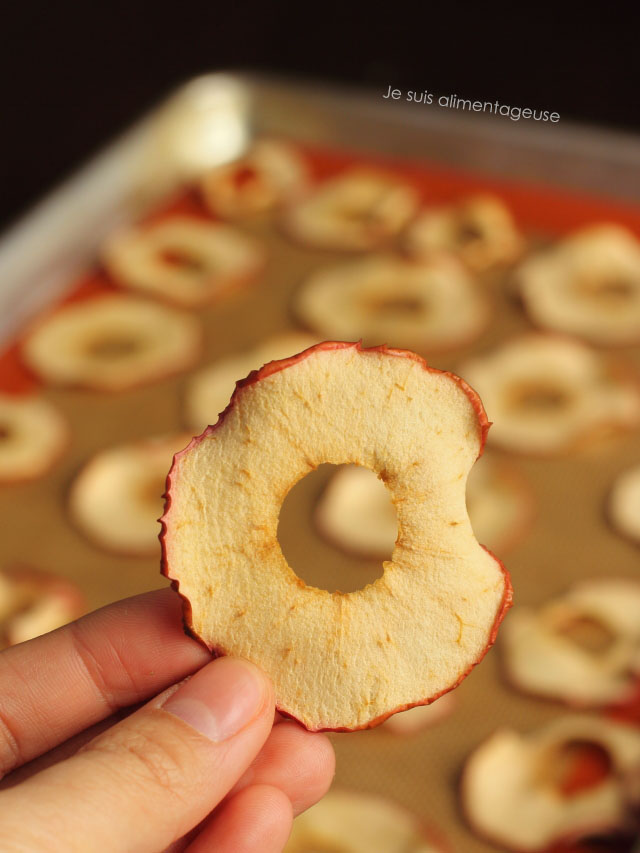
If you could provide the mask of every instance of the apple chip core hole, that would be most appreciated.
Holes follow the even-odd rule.
[[[616,640],[615,634],[605,625],[600,621],[594,618],[586,616],[582,616],[573,619],[560,627],[557,632],[564,638],[569,640],[583,650],[594,655],[603,655],[610,651]]]
[[[542,773],[542,781],[552,786],[564,797],[570,798],[599,785],[612,774],[613,763],[610,754],[601,744],[585,739],[575,739],[559,744],[547,755]]]
[[[187,250],[176,248],[167,248],[160,252],[159,256],[161,260],[169,266],[180,268],[186,271],[197,273],[203,273],[206,269],[206,264],[199,258]]]
[[[97,359],[114,360],[122,358],[126,358],[138,352],[143,347],[143,342],[138,338],[114,331],[112,334],[108,334],[92,339],[87,346],[87,354]]]
[[[306,585],[331,592],[351,593],[364,588],[383,576],[383,559],[366,559],[349,554],[318,534],[313,522],[313,512],[320,495],[332,476],[337,470],[348,466],[327,464],[320,466],[297,482],[290,490],[284,499],[280,512],[277,537],[283,554],[289,566]],[[397,519],[397,513],[388,492],[389,502],[388,511]],[[384,559],[391,560],[392,547]]]
[[[512,391],[511,398],[512,404],[515,409],[535,415],[546,415],[563,413],[570,405],[572,398],[565,388],[549,383],[523,383],[517,388]]]

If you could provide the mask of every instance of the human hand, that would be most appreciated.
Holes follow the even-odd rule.
[[[288,837],[292,816],[313,804],[326,792],[333,774],[334,758],[329,740],[276,717],[272,687],[265,674],[248,662],[230,658],[214,659],[198,644],[183,634],[178,596],[166,589],[118,602],[52,633],[4,651],[0,656],[0,815],[0,849],[6,853],[81,853],[157,853],[161,851],[197,853],[280,853]],[[146,704],[130,713],[130,707],[155,696]]]

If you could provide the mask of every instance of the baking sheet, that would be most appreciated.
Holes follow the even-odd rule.
[[[0,488],[0,517],[4,519],[0,565],[18,561],[53,570],[80,583],[92,607],[162,585],[157,560],[108,556],[87,542],[69,522],[64,500],[73,476],[94,451],[118,442],[181,429],[185,377],[176,377],[130,392],[115,394],[45,388],[45,395],[60,407],[72,425],[72,445],[62,461],[42,481]],[[559,714],[557,707],[522,697],[506,687],[499,676],[499,654],[496,648],[456,691],[456,711],[441,724],[405,739],[381,729],[332,737],[339,757],[336,783],[391,795],[443,830],[454,850],[487,851],[499,849],[473,838],[460,818],[456,790],[458,772],[469,750],[499,725],[513,725],[525,732]],[[615,472],[640,459],[638,432],[593,444],[579,454],[546,461],[512,458],[531,483],[538,513],[530,535],[505,559],[513,579],[516,603],[539,603],[581,578],[611,575],[638,577],[638,550],[617,536],[604,523],[603,503]],[[226,158],[256,131],[284,129],[295,138],[314,138],[310,156],[318,175],[327,176],[351,160],[340,151],[316,147],[321,143],[370,149],[372,122],[385,126],[391,121],[383,112],[388,106],[337,98],[333,107],[326,93],[301,99],[300,90],[226,78],[230,86],[227,107],[235,117],[235,142],[215,149],[215,157]],[[310,270],[344,260],[344,254],[304,249],[290,241],[265,217],[240,227],[265,242],[270,258],[264,277],[256,284],[199,313],[207,331],[202,364],[255,345],[271,334],[291,328],[290,298]],[[43,244],[37,243],[47,219],[24,224],[0,246],[0,261],[8,259],[23,270],[5,291],[7,332],[70,284],[72,276],[115,222],[133,218],[158,200],[143,182],[108,204],[100,194],[102,160],[93,176],[94,202],[82,181],[76,186],[88,205],[95,203],[102,213],[69,227],[64,256],[37,301],[22,298],[30,276],[47,267],[46,248],[55,242],[51,231]],[[521,224],[541,239],[593,219],[614,218],[640,230],[640,211],[626,204],[547,191],[535,185],[513,185],[445,170],[440,166],[398,167],[435,202],[459,196],[475,187],[498,188],[515,210]],[[327,587],[356,588],[366,572],[377,567],[342,556],[318,539],[309,520],[320,483],[302,483],[280,524],[281,543],[293,566],[304,557],[307,580],[326,578]],[[426,161],[449,134],[448,155],[464,159],[465,168],[482,165],[481,142],[471,134],[464,149],[464,133],[456,126],[403,127],[395,123],[386,137],[374,137],[378,149],[392,149],[398,162],[418,148]],[[490,349],[497,341],[531,327],[512,296],[509,275],[496,274],[484,282],[495,298],[495,322],[474,346],[440,357],[425,353],[434,366],[451,369],[470,354]],[[553,178],[555,152],[537,150],[538,161],[527,160],[526,145],[516,156],[509,133],[500,143],[498,130],[482,128],[493,162],[521,174],[523,156],[528,176]],[[147,175],[155,174],[164,155],[168,164],[172,121],[180,123],[176,102],[158,113],[156,142],[147,123],[139,133],[148,134],[143,145],[139,136],[129,136],[127,151],[157,151],[158,161],[147,163]],[[595,174],[602,188],[613,187],[629,163],[612,155],[613,146]],[[186,156],[161,183],[165,193],[194,168]],[[24,381],[11,357],[0,363],[0,377],[14,383]],[[348,106],[362,110],[361,119],[341,124]],[[593,181],[597,151],[592,150],[584,178]],[[620,351],[640,367],[638,347]],[[139,161],[139,154],[118,161],[123,171]],[[568,176],[577,181],[575,165],[588,160],[584,150]],[[31,267],[21,258],[32,240]],[[214,81],[220,93],[224,78],[203,78]],[[201,94],[205,82],[192,83]],[[105,174],[115,175],[113,162]],[[434,137],[427,150],[423,140]]]

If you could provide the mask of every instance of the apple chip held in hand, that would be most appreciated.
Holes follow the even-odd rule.
[[[465,505],[466,478],[483,448],[489,424],[479,397],[461,378],[429,367],[415,353],[384,347],[364,349],[357,343],[325,342],[287,359],[270,363],[240,383],[221,418],[175,457],[168,479],[166,508],[162,521],[163,570],[183,598],[186,628],[216,654],[232,654],[250,659],[268,673],[274,683],[278,710],[300,721],[309,730],[348,731],[372,727],[398,711],[428,703],[458,685],[494,642],[499,624],[511,602],[510,578],[501,563],[475,540]],[[284,497],[299,480],[323,463],[360,465],[373,469],[388,487],[397,510],[399,537],[381,578],[348,595],[307,586],[287,564],[277,540],[278,517]]]

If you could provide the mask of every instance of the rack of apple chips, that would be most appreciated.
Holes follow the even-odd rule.
[[[338,778],[330,796],[297,821],[287,851],[532,851],[627,850],[637,834],[640,788],[640,304],[640,210],[523,185],[500,184],[427,166],[381,162],[264,138],[240,160],[217,168],[105,243],[94,269],[70,285],[67,297],[28,326],[0,360],[0,500],[5,526],[0,596],[3,641],[14,643],[73,618],[84,609],[159,585],[158,520],[171,455],[218,418],[239,379],[268,361],[290,356],[322,340],[355,340],[415,350],[432,365],[459,374],[479,393],[493,426],[467,486],[467,504],[475,535],[510,569],[516,596],[493,651],[459,688],[434,702],[393,716],[375,730],[337,736]],[[286,558],[307,584],[349,592],[374,581],[391,555],[397,532],[395,512],[384,484],[366,468],[323,466],[296,486],[283,505],[278,535]]]

